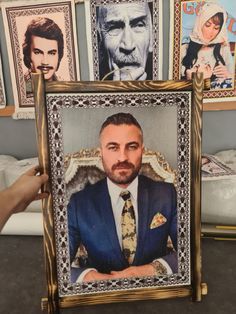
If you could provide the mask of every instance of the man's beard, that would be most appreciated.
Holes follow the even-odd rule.
[[[107,177],[114,183],[119,185],[122,184],[129,184],[135,179],[138,174],[141,167],[141,159],[140,162],[138,166],[136,167],[131,163],[126,161],[117,163],[112,166],[111,170],[106,168],[106,167],[103,162],[103,164]],[[120,169],[119,173],[115,172],[115,171],[119,169]],[[130,171],[127,174],[127,170],[132,170]]]

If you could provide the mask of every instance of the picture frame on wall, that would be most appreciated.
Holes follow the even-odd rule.
[[[201,280],[200,223],[200,213],[201,115],[203,80],[199,74],[194,81],[171,82],[167,81],[125,82],[48,82],[44,84],[42,75],[34,74],[34,83],[37,132],[40,164],[46,173],[50,173],[51,182],[44,187],[51,194],[44,202],[44,224],[48,286],[48,298],[43,304],[50,314],[57,309],[99,303],[123,302],[129,299],[137,300],[167,298],[192,295],[192,299],[200,301],[203,293]],[[108,181],[117,187],[124,188],[132,184],[137,184],[137,211],[138,226],[136,230],[139,239],[132,249],[127,247],[123,253],[119,238],[123,240],[122,232],[114,218],[108,190]],[[124,148],[129,157],[119,157],[119,164],[116,169],[112,166],[114,155]],[[154,243],[161,234],[160,244],[162,248],[158,253]],[[146,180],[144,191],[141,197],[142,180]],[[168,197],[164,197],[166,187],[171,192]],[[112,132],[105,132],[108,127],[113,127]]]
[[[13,117],[17,119],[26,118],[34,118],[34,103],[32,87],[32,72],[43,72],[46,80],[53,81],[70,81],[79,80],[79,63],[75,21],[75,6],[74,1],[70,0],[63,1],[59,0],[53,0],[51,1],[7,1],[1,3],[10,67],[10,71],[12,83],[15,109],[15,113]]]
[[[140,0],[122,1],[110,0],[106,1],[100,0],[85,0],[86,30],[87,44],[89,63],[89,76],[90,80],[157,80],[162,78],[162,0]]]
[[[1,109],[5,108],[6,104],[5,88],[3,75],[2,66],[2,62],[1,53],[0,55],[0,109]]]
[[[193,72],[202,72],[205,78],[209,78],[211,82],[210,85],[210,90],[204,91],[204,106],[205,110],[224,109],[224,106],[221,102],[231,102],[230,109],[236,109],[235,75],[236,45],[236,18],[235,14],[236,10],[236,5],[233,1],[227,0],[186,1],[180,0],[171,0],[170,53],[169,77],[174,80],[181,79],[190,79]],[[211,27],[215,31],[211,32]],[[228,109],[226,105],[225,109]]]

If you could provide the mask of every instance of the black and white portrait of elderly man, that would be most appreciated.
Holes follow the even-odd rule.
[[[152,79],[152,52],[153,48],[152,29],[152,19],[150,5],[144,2],[141,3],[133,2],[132,3],[112,4],[104,6],[99,6],[97,9],[97,23],[98,37],[99,59],[99,72],[100,80],[104,79],[111,80],[143,80]]]

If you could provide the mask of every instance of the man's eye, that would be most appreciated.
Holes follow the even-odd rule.
[[[134,150],[138,149],[138,145],[129,145],[128,148],[130,150]]]
[[[108,150],[113,151],[119,150],[118,149],[118,147],[116,146],[108,146]]]
[[[145,31],[147,24],[145,20],[140,20],[134,23],[132,24],[134,25],[131,24],[132,29],[136,32],[141,32]]]
[[[114,36],[119,35],[122,31],[124,27],[124,24],[120,22],[116,22],[118,23],[108,23],[110,24],[105,27],[105,30],[109,35]]]
[[[48,54],[50,55],[54,55],[52,56],[56,55],[56,51],[49,51]]]
[[[146,25],[147,24],[143,21],[140,21],[133,26],[135,27],[145,27]]]
[[[108,32],[109,32],[121,29],[121,26],[116,25],[112,25],[108,28]]]
[[[34,54],[37,55],[39,55],[41,52],[38,50],[34,50]]]

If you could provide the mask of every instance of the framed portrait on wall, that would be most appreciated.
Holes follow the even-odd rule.
[[[5,108],[6,104],[6,100],[5,91],[4,81],[2,68],[2,64],[1,53],[0,55],[0,109]]]
[[[74,1],[68,0],[64,1],[56,0],[50,1],[18,1],[4,2],[1,4],[5,29],[10,68],[13,90],[15,110],[14,118],[34,118],[34,104],[32,88],[32,72],[43,72],[46,80],[51,81],[70,81],[79,80],[79,67],[78,50],[76,36]]]
[[[87,43],[89,62],[89,74],[90,80],[157,80],[162,78],[162,0],[140,0],[122,1],[110,0],[106,1],[100,0],[85,0],[86,23]]]
[[[204,105],[206,104],[208,108],[217,108],[217,102],[224,101],[228,101],[235,105],[236,99],[235,85],[236,33],[236,2],[228,0],[185,1],[179,0],[171,0],[170,56],[169,77],[173,79],[190,79],[192,74],[196,72],[202,72],[205,78],[209,78],[211,82],[210,85],[210,90],[204,92]]]
[[[201,280],[200,243],[200,149],[201,106],[203,81],[199,75],[195,81],[175,82],[160,81],[130,82],[61,82],[49,82],[44,85],[41,76],[34,74],[34,87],[40,163],[45,172],[50,173],[51,181],[46,188],[51,191],[50,196],[44,203],[45,248],[47,247],[47,265],[49,297],[44,307],[65,308],[85,304],[120,302],[129,299],[137,300],[192,295],[194,300],[200,300],[203,293]]]

